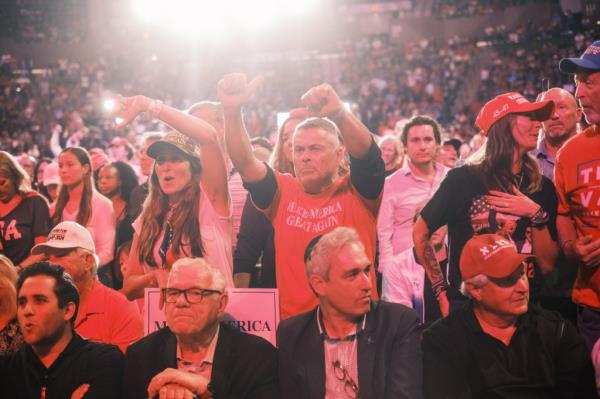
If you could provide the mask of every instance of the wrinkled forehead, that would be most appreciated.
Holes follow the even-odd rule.
[[[553,88],[544,93],[542,97],[543,101],[551,100],[556,104],[563,104],[571,106],[574,108],[577,106],[575,98],[572,94],[565,90],[556,88]]]
[[[203,269],[196,267],[193,264],[191,265],[176,266],[171,270],[167,284],[167,288],[174,288],[185,289],[193,287],[197,287],[205,289],[212,289],[212,277],[210,273]]]
[[[318,144],[329,143],[335,148],[340,147],[340,141],[336,133],[317,127],[309,127],[305,128],[295,129],[292,140],[293,145],[310,146],[308,145]]]

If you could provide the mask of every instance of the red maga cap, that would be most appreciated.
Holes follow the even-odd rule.
[[[503,278],[508,276],[515,271],[522,262],[531,257],[531,254],[519,254],[516,249],[513,243],[504,237],[496,234],[482,234],[473,237],[466,243],[462,251],[459,264],[461,275],[463,281],[467,280],[477,275],[482,274],[494,278]]]
[[[486,137],[489,130],[493,124],[506,115],[513,113],[527,113],[531,114],[531,119],[540,121],[544,121],[548,119],[552,116],[554,109],[554,104],[551,100],[532,103],[520,94],[516,92],[511,92],[499,95],[485,104],[480,111],[476,119],[475,124],[481,129],[480,134]]]

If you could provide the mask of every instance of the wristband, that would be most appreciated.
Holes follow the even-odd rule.
[[[449,287],[447,282],[443,279],[433,284],[432,285],[432,289],[437,300],[439,300],[439,297],[442,293],[447,291]]]
[[[549,217],[548,212],[544,211],[542,207],[540,207],[538,211],[530,218],[530,222],[532,226],[537,228],[545,226],[549,221]]]

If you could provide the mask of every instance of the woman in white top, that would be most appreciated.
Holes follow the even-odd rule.
[[[89,153],[82,147],[68,147],[60,153],[58,160],[59,174],[61,185],[56,202],[52,204],[50,210],[53,226],[63,221],[74,221],[86,227],[92,236],[100,266],[108,265],[113,259],[114,253],[115,225],[115,218],[111,201],[96,191],[93,183],[92,168]]]
[[[143,96],[119,98],[122,125],[128,124],[142,111],[178,130],[169,132],[164,138],[152,144],[147,150],[147,155],[155,159],[155,166],[149,180],[149,193],[140,216],[133,224],[135,231],[122,291],[130,299],[141,298],[146,287],[165,287],[171,265],[180,257],[204,257],[211,265],[220,269],[226,278],[228,287],[232,287],[231,218],[226,169],[223,154],[218,142],[215,128],[200,119]]]

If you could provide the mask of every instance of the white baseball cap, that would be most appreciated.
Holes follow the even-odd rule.
[[[37,244],[31,249],[31,254],[36,255],[42,254],[46,249],[51,248],[63,249],[74,248],[81,248],[89,251],[95,254],[95,246],[91,235],[87,229],[76,222],[68,221],[64,221],[55,226],[50,232],[48,236],[48,240],[44,243]]]
[[[52,184],[60,184],[59,172],[59,168],[57,162],[53,162],[48,164],[45,169],[43,174],[42,183],[44,186],[48,186]]]

